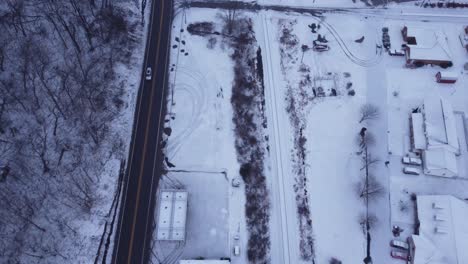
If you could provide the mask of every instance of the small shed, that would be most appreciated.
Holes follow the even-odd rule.
[[[436,75],[436,81],[439,83],[454,83],[457,81],[458,77],[458,73],[454,72],[444,71],[439,71]]]

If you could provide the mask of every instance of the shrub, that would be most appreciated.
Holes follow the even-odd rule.
[[[334,257],[332,257],[329,262],[329,264],[342,264],[342,261],[341,261]]]
[[[205,36],[209,34],[212,34],[214,30],[214,26],[212,22],[199,22],[195,23],[192,23],[187,26],[187,30],[190,34],[194,35]]]

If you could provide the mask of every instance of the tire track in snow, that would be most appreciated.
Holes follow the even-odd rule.
[[[371,67],[376,65],[381,62],[382,58],[382,54],[380,53],[373,58],[367,60],[359,58],[355,55],[353,54],[339,34],[333,26],[326,22],[314,17],[318,22],[320,24],[325,26],[325,27],[337,42],[341,49],[348,58],[353,62],[363,67]]]
[[[197,71],[191,70],[183,66],[178,66],[179,77],[184,76],[180,79],[188,79],[187,81],[181,82],[176,81],[174,86],[175,92],[184,92],[189,93],[192,104],[192,110],[190,113],[189,122],[178,132],[170,137],[168,142],[167,151],[168,157],[172,160],[184,143],[186,138],[190,136],[200,125],[202,122],[202,114],[205,110],[207,105],[207,98],[204,90],[209,86],[207,81],[203,74]],[[188,83],[190,79],[192,82]]]

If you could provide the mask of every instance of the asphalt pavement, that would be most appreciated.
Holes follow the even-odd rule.
[[[173,5],[172,0],[151,0],[151,11],[148,38],[146,46],[144,67],[136,105],[133,130],[128,163],[124,184],[118,225],[116,233],[112,259],[112,263],[140,264],[148,262],[150,255],[149,249],[153,232],[152,225],[154,215],[155,195],[162,171],[163,157],[160,145],[166,109],[167,85],[167,67],[168,63],[171,26],[171,22],[173,15]],[[152,67],[152,80],[145,80],[146,67]]]

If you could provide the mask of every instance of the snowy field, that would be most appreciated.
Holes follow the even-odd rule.
[[[186,30],[188,23],[204,21],[219,21],[215,10],[203,10],[191,9],[179,14],[174,19],[171,44],[170,75],[170,84],[175,92],[171,94],[168,110],[167,126],[173,130],[168,138],[167,152],[168,160],[175,166],[172,170],[181,170],[185,172],[171,173],[172,177],[179,183],[186,186],[189,193],[189,211],[186,243],[179,258],[194,258],[199,257],[210,258],[231,257],[232,263],[246,263],[245,249],[246,243],[244,209],[245,199],[243,186],[236,188],[231,186],[232,179],[238,176],[239,167],[235,154],[231,104],[230,100],[233,75],[233,64],[230,58],[228,49],[221,41],[209,48],[207,39],[189,34]],[[240,245],[242,253],[240,257],[231,256],[233,245]],[[169,253],[156,246],[157,255],[164,255]],[[202,229],[192,233],[198,226]],[[239,234],[239,240],[233,238]],[[154,263],[159,263],[157,259],[153,259]],[[169,180],[163,180],[166,184]]]

